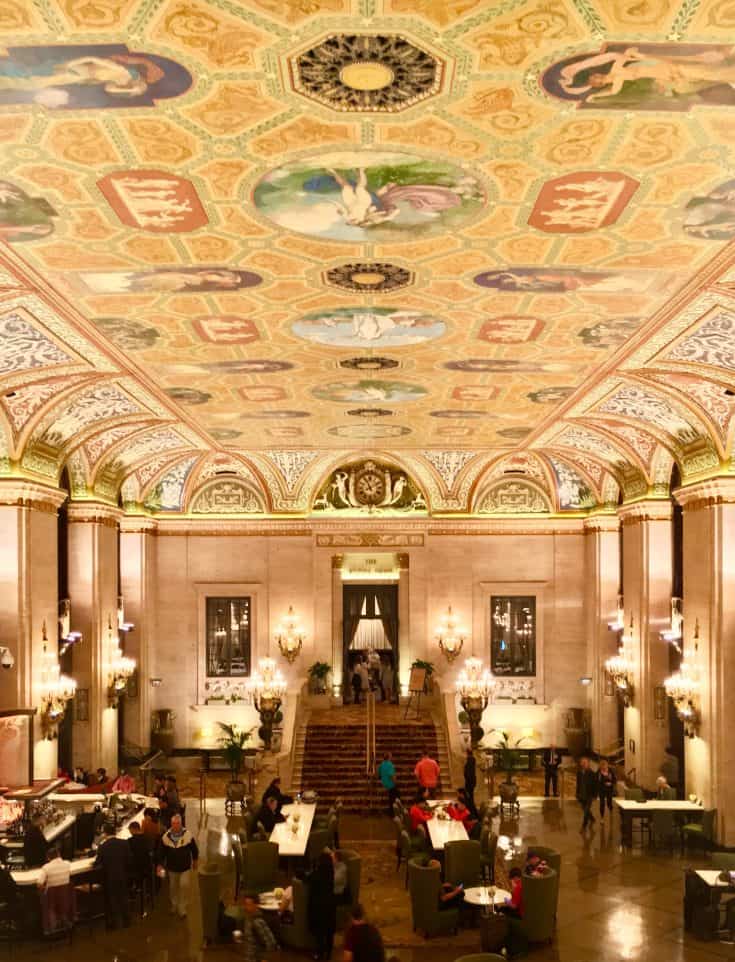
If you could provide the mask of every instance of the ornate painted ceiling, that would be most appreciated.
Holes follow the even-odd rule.
[[[154,511],[269,513],[353,509],[345,482],[358,458],[378,458],[388,479],[385,511],[507,513],[578,511],[667,489],[675,460],[685,481],[731,470],[735,376],[735,233],[735,5],[729,0],[553,0],[137,0],[1,0],[0,5],[0,400],[2,472],[55,480],[66,466],[75,495],[115,498]]]

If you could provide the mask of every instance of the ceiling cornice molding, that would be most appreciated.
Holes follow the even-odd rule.
[[[644,499],[619,507],[617,513],[623,526],[627,526],[652,521],[670,521],[673,514],[673,507],[671,500],[667,499]]]
[[[66,491],[30,481],[13,478],[0,479],[0,505],[31,508],[46,513],[56,513],[68,496]]]
[[[725,504],[735,504],[735,476],[712,478],[676,489],[674,495],[677,501],[682,507],[684,511],[693,511]]]

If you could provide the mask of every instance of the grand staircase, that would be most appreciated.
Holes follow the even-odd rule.
[[[366,724],[356,724],[352,713],[341,723],[339,707],[330,712],[334,723],[305,724],[296,734],[292,787],[297,790],[315,790],[322,804],[330,805],[341,796],[345,812],[362,813],[384,810],[386,795],[378,781],[366,774]],[[376,743],[377,763],[381,761],[385,752],[391,751],[396,769],[398,786],[404,799],[410,799],[415,792],[416,786],[413,770],[422,750],[426,749],[439,762],[444,778],[444,793],[451,791],[447,751],[441,733],[430,719],[420,722],[382,724],[379,710],[376,726]]]

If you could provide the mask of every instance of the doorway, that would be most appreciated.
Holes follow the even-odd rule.
[[[398,584],[350,584],[343,586],[343,667],[345,682],[343,689],[343,703],[364,701],[364,693],[368,687],[376,689],[381,700],[388,702],[397,701],[397,670],[399,659]]]

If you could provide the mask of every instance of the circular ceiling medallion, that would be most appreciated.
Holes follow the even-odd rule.
[[[336,437],[358,439],[391,438],[403,437],[411,433],[411,429],[405,426],[381,424],[363,424],[340,425],[328,428],[327,433]]]
[[[381,293],[392,292],[407,286],[413,282],[414,277],[413,273],[402,267],[388,263],[368,262],[359,262],[340,265],[326,271],[324,277],[326,283],[344,290],[363,293]]]
[[[339,362],[339,366],[342,368],[361,371],[373,371],[394,369],[399,367],[399,363],[396,359],[378,356],[364,356],[344,359]]]
[[[486,203],[485,189],[478,176],[457,164],[413,154],[383,150],[358,149],[327,152],[287,163],[266,173],[255,186],[252,200],[259,212],[279,227],[302,234],[343,243],[376,243],[415,242],[426,237],[455,231],[482,212]],[[367,274],[381,273],[379,268],[365,268]]]
[[[446,324],[434,316],[415,310],[406,310],[396,307],[364,307],[338,308],[317,311],[306,315],[292,324],[292,332],[299,337],[333,347],[392,347],[413,346],[440,336],[446,332]]]
[[[421,399],[427,394],[427,390],[420,385],[406,382],[372,379],[365,379],[352,382],[343,381],[320,385],[312,390],[312,394],[316,399],[342,403],[396,403]]]
[[[391,416],[393,413],[390,409],[374,408],[358,408],[345,412],[350,416],[366,418],[381,417]]]
[[[411,41],[397,35],[364,35],[338,34],[327,38],[289,61],[292,85],[295,91],[323,105],[342,112],[360,111],[399,112],[440,92],[444,74],[444,63]]]

